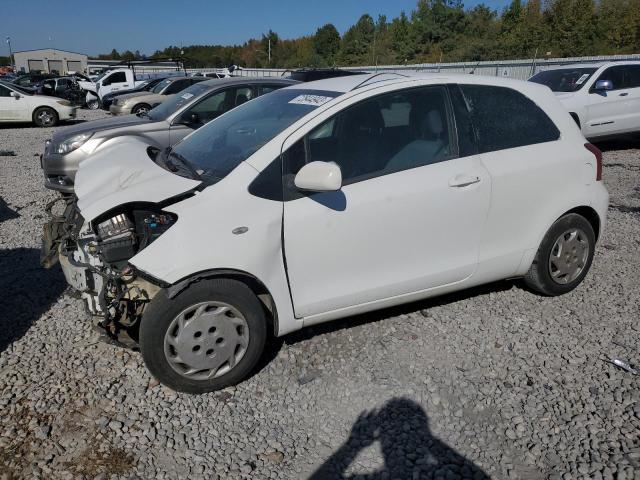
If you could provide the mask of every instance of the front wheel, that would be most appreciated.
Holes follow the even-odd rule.
[[[49,107],[40,107],[34,111],[33,118],[34,123],[39,127],[52,127],[57,125],[59,118],[57,112],[53,109]]]
[[[145,364],[152,375],[163,384],[175,390],[190,393],[204,393],[224,388],[243,380],[255,366],[263,352],[266,339],[266,321],[264,311],[258,299],[246,285],[226,278],[195,282],[173,299],[169,299],[164,291],[160,292],[146,309],[141,322],[139,336],[140,348]]]
[[[571,213],[560,218],[554,223],[546,234],[539,248],[533,263],[524,278],[525,283],[534,290],[545,295],[556,296],[569,292],[578,286],[586,275],[592,263],[595,246],[595,234],[592,226],[582,215]]]
[[[141,114],[145,113],[144,114],[148,113],[151,109],[150,105],[146,104],[138,104],[132,108],[132,113],[137,115]]]

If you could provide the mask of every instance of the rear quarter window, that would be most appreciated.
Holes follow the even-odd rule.
[[[461,89],[465,98],[476,133],[479,152],[482,153],[548,142],[556,140],[561,136],[558,128],[542,109],[526,96],[510,88],[479,85],[461,85]]]

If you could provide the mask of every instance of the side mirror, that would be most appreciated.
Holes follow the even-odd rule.
[[[612,90],[613,88],[613,82],[610,80],[597,80],[595,84],[594,90],[599,91],[603,91]]]
[[[22,97],[21,96],[19,93],[18,93],[14,91],[11,91],[11,96],[15,98],[16,100]]]
[[[340,167],[334,163],[318,161],[314,161],[302,167],[295,177],[294,184],[298,189],[316,192],[321,192],[336,191],[340,189],[342,185],[342,176]]]

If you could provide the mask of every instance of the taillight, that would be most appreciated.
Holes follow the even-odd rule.
[[[594,145],[590,143],[585,144],[586,149],[593,153],[596,158],[596,181],[602,181],[602,154],[601,150]]]

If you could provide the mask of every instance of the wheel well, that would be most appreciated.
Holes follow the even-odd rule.
[[[137,104],[132,107],[132,111],[139,107],[144,106],[151,108],[151,107],[148,103],[142,102]]]
[[[54,108],[50,106],[46,105],[42,105],[35,108],[34,109],[32,113],[32,121],[35,122],[36,114],[38,111],[45,108],[51,110],[58,119],[59,119],[59,115],[57,110]]]
[[[580,129],[581,127],[581,125],[580,120],[578,116],[575,112],[570,112],[571,117],[572,117],[578,126]]]
[[[181,292],[191,284],[202,280],[216,278],[223,278],[232,279],[243,283],[256,295],[263,307],[268,322],[273,330],[274,335],[278,335],[278,316],[276,306],[272,296],[265,285],[256,277],[248,273],[239,270],[225,269],[221,269],[202,272],[195,274],[172,285],[167,288],[167,293],[169,298],[173,298]]]
[[[595,233],[596,241],[599,239],[600,227],[600,219],[597,212],[592,208],[588,206],[581,206],[564,213],[563,216],[570,213],[575,213],[580,215],[584,217],[591,225]]]

